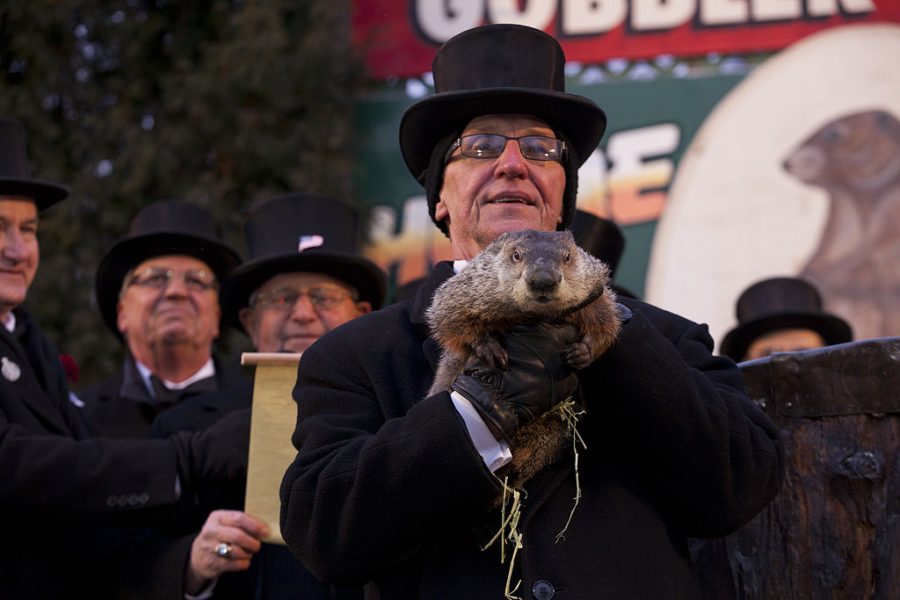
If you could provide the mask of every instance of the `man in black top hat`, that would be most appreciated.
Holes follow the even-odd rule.
[[[593,101],[564,91],[564,56],[558,42],[541,30],[513,25],[491,25],[467,30],[445,43],[434,59],[435,94],[410,106],[400,122],[400,145],[408,168],[425,187],[433,222],[448,235],[457,263],[439,263],[414,298],[365,315],[325,335],[302,355],[294,395],[299,412],[293,441],[299,453],[281,483],[281,528],[286,542],[313,572],[327,581],[367,584],[367,597],[496,599],[505,593],[540,598],[691,598],[699,593],[687,552],[687,536],[721,536],[747,522],[777,493],[783,475],[777,429],[744,393],[739,371],[731,360],[711,354],[713,343],[705,327],[636,300],[620,298],[621,331],[613,347],[577,375],[558,365],[566,342],[541,325],[509,332],[502,341],[508,356],[505,370],[474,357],[448,391],[428,395],[441,348],[429,335],[425,314],[436,288],[504,231],[567,229],[574,215],[578,168],[595,149],[605,128],[606,116]],[[556,403],[546,399],[577,385],[586,409],[577,422],[585,446],[574,460],[572,448],[525,483],[512,538],[522,543],[504,555],[487,543],[501,527],[503,484],[495,474],[519,451],[509,443],[513,433]]]
[[[0,598],[9,599],[61,598],[89,595],[104,581],[96,569],[95,534],[100,525],[172,524],[178,505],[189,509],[203,484],[240,482],[246,468],[246,417],[238,415],[214,430],[192,436],[183,434],[166,440],[139,441],[93,439],[80,411],[71,403],[59,354],[21,305],[39,264],[38,232],[39,213],[68,196],[65,187],[31,178],[26,158],[24,130],[19,122],[0,116],[0,324],[0,503],[4,543],[0,549]],[[225,446],[222,441],[234,437],[238,439]]]
[[[803,279],[791,277],[773,277],[756,282],[741,293],[736,304],[737,325],[723,337],[721,352],[737,362],[765,357],[776,352],[794,352],[853,341],[852,331],[848,323],[839,317],[823,310],[820,294],[813,284]]]
[[[213,356],[213,344],[219,335],[220,311],[218,293],[220,280],[240,262],[237,253],[221,241],[211,216],[199,206],[176,200],[165,200],[148,205],[138,212],[131,223],[129,233],[111,246],[99,264],[96,280],[96,293],[100,310],[108,327],[126,344],[128,350],[122,370],[112,378],[79,392],[91,422],[99,434],[105,437],[147,437],[158,414],[188,396],[226,387],[241,377],[236,368]]]
[[[251,211],[244,226],[249,259],[230,273],[223,283],[221,295],[224,322],[244,329],[258,352],[303,352],[325,333],[382,305],[386,290],[386,273],[360,253],[361,230],[358,213],[353,207],[334,198],[310,193],[294,193],[267,200]],[[252,597],[270,600],[281,598],[324,598],[348,600],[361,597],[361,588],[338,588],[320,583],[283,547],[265,544],[256,559],[248,577],[238,574],[222,576],[215,586],[213,598]],[[193,397],[159,416],[155,424],[156,433],[164,436],[179,431],[205,429],[231,411],[251,406],[252,387],[248,382],[212,393]],[[191,577],[199,581],[215,579],[220,573],[218,566],[207,554],[198,550],[191,555]]]

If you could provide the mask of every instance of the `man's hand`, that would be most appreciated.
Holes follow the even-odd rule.
[[[572,395],[578,387],[577,377],[565,362],[563,351],[579,337],[576,328],[570,325],[559,326],[547,324],[514,327],[500,340],[507,355],[507,369],[493,368],[478,357],[471,357],[450,388],[469,400],[478,411],[496,437],[509,443],[518,429],[535,419]]]
[[[211,582],[226,572],[248,570],[253,556],[261,549],[261,539],[269,534],[269,529],[264,522],[242,511],[216,510],[209,515],[202,529],[192,543],[189,563],[186,568],[185,577],[185,593],[195,595]]]

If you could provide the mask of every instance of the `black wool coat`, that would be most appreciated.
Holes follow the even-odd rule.
[[[527,483],[519,529],[523,537],[512,580],[522,580],[516,595],[559,600],[690,598],[698,594],[685,538],[723,536],[747,522],[777,494],[782,476],[782,456],[776,428],[746,397],[737,368],[730,359],[711,355],[712,341],[705,327],[637,300],[621,299],[633,313],[611,350],[578,374],[587,409],[578,427],[587,447],[580,451],[579,473],[582,496],[563,539],[556,541],[572,510],[576,489],[572,456],[546,468]],[[426,398],[439,354],[437,344],[429,338],[423,314],[436,287],[453,273],[451,263],[441,263],[421,287],[415,299],[384,308],[339,327],[308,349],[301,358],[294,396],[298,404],[298,423],[292,440],[299,453],[283,478],[281,528],[288,545],[317,575],[332,582],[367,583],[367,599],[458,598],[494,600],[502,597],[509,564],[502,564],[496,548],[480,549],[500,525],[500,514],[488,508],[501,492],[497,479],[485,467],[446,391]]]
[[[22,308],[14,310],[17,319],[16,336],[0,326],[0,377],[0,524],[3,542],[0,546],[0,598],[37,600],[90,596],[99,577],[94,534],[102,526],[171,520],[176,502],[176,459],[174,446],[167,442],[136,443],[91,439],[82,414],[70,401],[58,352]]]

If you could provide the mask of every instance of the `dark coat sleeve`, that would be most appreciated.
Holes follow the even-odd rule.
[[[598,440],[606,452],[643,475],[659,495],[668,499],[670,517],[691,537],[715,537],[732,532],[757,514],[779,491],[783,475],[782,448],[776,426],[746,397],[739,371],[729,358],[712,355],[713,342],[706,327],[640,302],[629,302],[634,316],[625,324],[615,345],[580,376],[586,400],[590,440]]]
[[[426,539],[437,534],[434,527],[464,527],[498,494],[499,486],[470,441],[466,429],[446,392],[419,400],[430,382],[431,370],[412,334],[393,335],[363,316],[359,328],[340,327],[305,351],[299,364],[299,379],[294,395],[298,405],[298,427],[292,440],[300,453],[285,474],[281,490],[282,507],[281,520],[282,533],[290,546],[312,572],[324,580],[348,584],[362,584],[379,571],[414,556]],[[379,345],[361,342],[385,334],[393,341]],[[393,370],[390,365],[405,365],[405,369]]]
[[[5,515],[47,513],[55,517],[94,518],[126,523],[137,518],[144,518],[139,513],[161,509],[171,509],[176,502],[176,456],[173,444],[169,440],[137,441],[86,439],[77,441],[62,435],[32,433],[11,422],[0,412],[0,462],[3,466],[3,475],[0,479],[0,505]]]

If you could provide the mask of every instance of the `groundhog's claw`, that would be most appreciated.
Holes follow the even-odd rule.
[[[574,369],[579,370],[588,366],[591,362],[591,351],[588,345],[583,342],[575,342],[565,350],[563,355],[568,365]]]
[[[507,354],[500,343],[499,340],[493,337],[487,337],[478,345],[473,348],[474,354],[485,364],[491,369],[497,369],[506,370],[508,366],[507,359]]]

